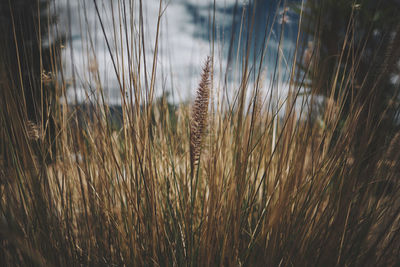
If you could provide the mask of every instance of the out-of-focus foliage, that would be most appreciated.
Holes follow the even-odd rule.
[[[390,135],[387,131],[395,130],[398,124],[398,115],[394,112],[399,103],[398,92],[399,86],[396,78],[399,73],[400,53],[400,2],[395,0],[380,1],[370,0],[353,1],[349,0],[310,0],[305,2],[305,6],[303,14],[302,33],[307,37],[303,39],[304,53],[301,59],[301,71],[306,74],[307,87],[314,92],[336,102],[341,99],[342,107],[339,108],[344,115],[357,109],[362,120],[376,121],[377,125],[364,125],[368,128]],[[364,126],[358,130],[362,132],[366,130]],[[384,119],[378,120],[383,113]],[[379,140],[385,141],[382,135]]]
[[[51,1],[47,0],[34,1],[30,0],[17,0],[7,1],[0,1],[0,84],[1,98],[0,103],[2,107],[10,106],[10,103],[5,103],[6,99],[14,99],[16,104],[20,107],[10,114],[21,113],[18,115],[26,121],[31,121],[39,125],[46,121],[50,122],[46,125],[40,125],[43,130],[43,135],[50,145],[55,129],[55,127],[52,115],[56,98],[54,87],[55,76],[58,71],[60,50],[61,37],[54,37],[56,16],[50,13],[50,5]],[[4,120],[11,120],[14,118],[9,117]]]
[[[352,89],[357,91],[362,87],[368,92],[368,87],[373,86],[376,75],[370,75],[368,80],[364,80],[367,73],[372,72],[385,76],[379,79],[380,84],[386,87],[393,87],[393,83],[390,77],[396,71],[395,67],[400,58],[400,51],[394,48],[399,46],[400,2],[393,0],[382,1],[368,0],[357,1],[347,0],[325,0],[321,1],[311,0],[305,2],[304,22],[301,30],[306,33],[310,42],[305,42],[310,49],[311,55],[304,55],[304,68],[311,67],[312,88],[325,96],[330,91],[328,85],[336,77],[335,68],[339,65],[344,65],[355,58],[359,59],[352,68],[346,67],[340,75],[346,75],[349,71],[353,71]]]

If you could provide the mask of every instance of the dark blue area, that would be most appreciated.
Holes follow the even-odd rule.
[[[196,25],[196,30],[193,38],[201,38],[211,43],[214,35],[215,40],[223,45],[224,56],[227,60],[225,81],[230,80],[233,76],[233,72],[228,69],[234,66],[243,70],[243,66],[247,66],[251,75],[250,80],[255,81],[258,72],[262,72],[264,67],[268,67],[268,76],[273,76],[273,82],[277,82],[278,78],[275,71],[279,69],[280,75],[279,80],[287,81],[289,77],[290,69],[283,60],[290,65],[294,51],[297,36],[299,15],[291,7],[301,4],[301,0],[286,1],[272,0],[251,0],[245,5],[242,0],[223,8],[219,7],[215,7],[216,21],[217,27],[213,27],[213,17],[214,7],[212,2],[207,6],[200,7],[196,4],[184,3],[187,11],[191,16],[191,20],[189,23]],[[279,23],[283,20],[284,16],[290,20],[286,24]],[[290,7],[283,13],[285,7]],[[279,57],[281,64],[278,68]],[[247,58],[248,62],[242,62]],[[217,40],[217,36],[222,39]],[[269,37],[268,44],[266,43]],[[227,21],[220,21],[224,19]]]
[[[223,45],[227,48],[232,45],[231,53],[236,55],[239,39],[240,30],[242,26],[240,57],[247,51],[248,46],[250,46],[250,59],[258,55],[264,46],[264,37],[270,33],[272,23],[273,25],[271,39],[274,43],[278,42],[283,32],[283,38],[286,43],[295,41],[297,36],[298,20],[298,15],[290,9],[285,15],[290,18],[290,22],[284,25],[284,29],[282,32],[282,24],[278,24],[284,15],[279,13],[283,10],[284,6],[289,4],[284,1],[272,0],[251,0],[247,5],[243,5],[243,1],[239,1],[235,4],[228,5],[224,8],[216,7],[216,14],[225,14],[225,18],[229,20],[223,23],[224,28],[218,28],[219,32],[219,36],[224,36]],[[191,23],[197,26],[197,31],[193,37],[212,41],[213,28],[212,23],[213,5],[211,2],[206,8],[208,12],[203,12],[197,5],[189,3],[183,3],[191,17]],[[302,2],[299,0],[294,1],[289,1],[291,5]],[[276,46],[271,48],[276,50]],[[273,22],[275,16],[275,24]],[[288,47],[284,46],[285,50]],[[286,53],[290,51],[283,51]]]

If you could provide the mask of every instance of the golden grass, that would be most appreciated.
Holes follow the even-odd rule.
[[[399,219],[400,209],[398,183],[400,149],[399,133],[388,139],[374,155],[369,155],[366,148],[374,144],[375,128],[365,129],[366,142],[357,147],[360,137],[355,126],[364,124],[359,115],[365,104],[351,106],[348,113],[342,115],[342,99],[326,101],[319,116],[320,123],[312,117],[305,105],[300,111],[295,106],[296,101],[314,105],[315,95],[298,96],[299,85],[292,83],[283,117],[268,107],[274,99],[259,100],[262,94],[247,84],[251,65],[243,69],[237,104],[225,110],[219,107],[208,117],[213,57],[209,57],[204,66],[192,111],[184,103],[171,112],[166,100],[154,101],[152,92],[135,91],[135,100],[131,102],[125,96],[128,86],[122,88],[122,128],[114,128],[108,116],[109,108],[104,102],[93,103],[90,112],[82,111],[82,107],[56,102],[53,115],[58,129],[51,140],[56,147],[56,161],[46,162],[52,150],[44,138],[37,138],[44,130],[48,117],[36,125],[27,121],[18,93],[19,88],[3,79],[0,95],[1,150],[0,219],[0,263],[11,266],[41,265],[46,266],[345,266],[394,266],[399,259]],[[141,84],[139,63],[132,52],[131,56],[132,82],[136,85]],[[58,93],[65,92],[68,85],[52,78]],[[255,90],[249,105],[245,103],[245,90]],[[357,72],[356,65],[349,58],[348,67]],[[139,96],[149,97],[146,107]],[[122,81],[127,79],[124,74],[116,73]],[[345,83],[339,90],[345,91],[350,89]],[[144,49],[139,41],[136,48],[140,51]],[[114,62],[125,62],[122,57]]]

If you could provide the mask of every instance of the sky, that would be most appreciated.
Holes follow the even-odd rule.
[[[132,91],[134,86],[129,85],[129,66],[134,64],[127,59],[127,42],[137,42],[140,31],[139,1],[96,0],[99,16],[96,12],[94,1],[76,0],[58,0],[56,9],[59,16],[59,27],[66,32],[68,37],[63,50],[63,58],[65,74],[69,82],[68,101],[85,102],[95,100],[99,87],[103,91],[106,102],[110,104],[121,104],[120,83]],[[202,67],[206,59],[213,52],[211,27],[213,10],[213,0],[162,0],[161,5],[162,14],[160,21],[155,86],[155,96],[168,92],[173,102],[187,101],[193,98],[199,81]],[[279,57],[282,73],[287,72],[290,66],[290,58],[293,53],[294,43],[297,32],[296,14],[290,10],[276,5],[276,1],[258,0],[255,12],[253,40],[250,58],[253,63],[259,61],[266,24],[274,22],[274,26],[267,28],[270,37],[265,56],[265,63],[261,71],[264,87],[268,88],[272,83],[276,83],[277,93],[283,98],[288,87],[285,76],[278,80],[273,78],[273,71]],[[252,14],[253,6],[247,1],[239,0],[234,17],[235,0],[215,0],[214,76],[213,85],[218,98],[223,96],[232,100],[239,86],[240,74],[240,64],[236,61],[236,57],[241,58],[245,46],[246,30],[239,34],[242,20],[246,22],[246,17],[242,18],[242,14]],[[143,81],[141,85],[142,91],[149,87],[154,56],[154,52],[160,4],[160,0],[145,0],[143,4],[143,24],[145,55],[147,69],[141,68],[139,75]],[[280,51],[278,46],[282,21],[285,25],[283,44]],[[228,61],[228,57],[232,34],[234,34],[232,60]],[[227,68],[229,73],[226,85],[224,77]],[[100,24],[99,15],[104,27],[104,33]],[[130,55],[133,60],[135,52],[131,50]],[[109,54],[108,45],[112,51],[113,57]],[[126,38],[124,25],[127,25],[126,30],[128,38]],[[95,75],[98,68],[99,78]],[[140,62],[143,67],[143,55]],[[75,76],[75,84],[71,81]]]

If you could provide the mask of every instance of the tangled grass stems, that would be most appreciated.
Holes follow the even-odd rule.
[[[8,53],[0,53],[0,180],[0,264],[8,266],[196,266],[394,266],[399,261],[400,249],[399,130],[394,127],[383,127],[378,123],[392,113],[365,115],[371,106],[370,99],[379,95],[379,86],[367,87],[369,98],[363,98],[360,89],[353,98],[344,99],[353,88],[353,74],[358,72],[359,59],[344,48],[338,58],[347,71],[338,66],[334,71],[334,78],[327,84],[328,96],[321,104],[314,88],[300,99],[300,90],[305,84],[291,84],[295,87],[288,101],[273,109],[276,85],[271,83],[271,94],[263,94],[260,81],[270,73],[249,59],[250,53],[242,53],[244,67],[239,69],[239,84],[225,90],[237,88],[236,98],[226,110],[217,105],[212,116],[208,116],[212,85],[210,75],[216,82],[218,77],[212,68],[215,54],[208,57],[204,65],[193,106],[183,103],[175,106],[165,97],[158,99],[152,95],[157,91],[157,62],[153,62],[150,89],[146,83],[145,51],[142,8],[134,8],[145,2],[119,1],[112,18],[125,28],[114,27],[114,41],[109,34],[107,50],[112,56],[122,98],[121,117],[117,124],[111,117],[111,107],[104,101],[102,80],[96,77],[93,92],[98,92],[99,98],[88,99],[89,105],[75,105],[56,99],[52,118],[58,125],[52,141],[57,148],[54,162],[45,161],[51,147],[45,142],[43,126],[49,125],[50,116],[40,116],[41,122],[29,122],[23,97],[24,88],[12,81],[7,67],[12,64]],[[69,84],[53,75],[44,81],[54,86],[56,92],[64,97]],[[127,21],[125,15],[129,10],[142,19]],[[299,76],[306,75],[297,60],[293,60],[293,69],[299,69]],[[95,51],[88,46],[87,55],[93,55]],[[54,64],[53,74],[62,67]],[[310,55],[310,65],[315,66],[314,58]],[[90,73],[101,73],[91,66]],[[102,16],[100,3],[96,15]],[[390,47],[387,53],[399,53]],[[350,33],[346,42],[352,45]],[[232,74],[227,66],[226,77]],[[377,84],[383,80],[371,78]],[[160,4],[159,16],[164,13]],[[281,106],[285,114],[278,114]],[[124,94],[133,91],[130,98]],[[133,36],[126,33],[131,28]],[[386,135],[385,140],[375,143]],[[302,103],[299,111],[297,101]],[[122,67],[129,66],[129,72]]]

